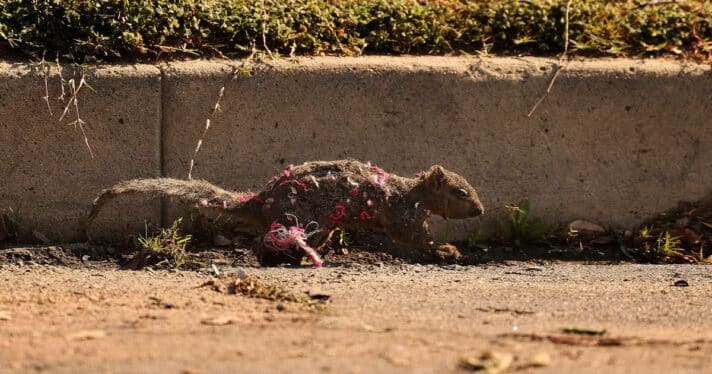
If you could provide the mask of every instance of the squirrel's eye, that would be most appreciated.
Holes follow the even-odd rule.
[[[454,194],[460,198],[467,198],[469,195],[468,191],[462,188],[456,188],[458,189],[454,189]]]

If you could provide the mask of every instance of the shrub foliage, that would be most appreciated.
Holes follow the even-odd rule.
[[[477,1],[455,0],[129,0],[0,0],[0,45],[37,57],[43,53],[56,54],[78,61],[130,59],[220,55],[244,56],[255,50],[269,49],[271,53],[313,55],[328,54],[347,55],[372,54],[427,54],[438,55],[455,53],[554,54],[563,52],[566,0],[485,0]],[[708,0],[649,1],[641,0],[573,0],[570,9],[570,53],[601,56],[678,55],[708,59],[712,53],[712,2]]]

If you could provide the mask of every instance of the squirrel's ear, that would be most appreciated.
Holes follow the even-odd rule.
[[[439,165],[435,165],[430,168],[427,178],[430,185],[435,189],[440,189],[445,182],[445,173],[443,168]]]

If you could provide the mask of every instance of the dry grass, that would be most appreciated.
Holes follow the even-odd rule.
[[[186,251],[186,247],[189,243],[192,237],[181,232],[182,218],[178,218],[170,227],[161,229],[153,234],[148,234],[148,228],[146,234],[140,236],[138,240],[142,247],[123,268],[134,269],[132,270],[140,269],[150,265],[158,267],[181,268],[194,268],[202,265],[191,258]]]

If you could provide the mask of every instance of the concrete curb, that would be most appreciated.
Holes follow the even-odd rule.
[[[556,225],[575,219],[588,219],[611,225],[629,226],[675,205],[678,200],[698,199],[710,192],[712,177],[712,74],[709,66],[664,60],[591,60],[571,62],[560,75],[551,93],[530,119],[525,116],[549,84],[556,60],[533,58],[363,57],[359,58],[303,58],[250,65],[251,76],[232,77],[242,61],[199,61],[171,63],[160,69],[145,65],[98,68],[89,81],[98,92],[82,94],[82,111],[86,113],[99,159],[90,162],[74,129],[49,123],[43,100],[43,81],[25,65],[0,64],[0,143],[1,207],[20,206],[32,226],[67,240],[76,239],[76,221],[98,190],[114,182],[131,177],[161,175],[186,178],[190,157],[207,118],[213,121],[192,174],[230,188],[255,190],[287,164],[319,159],[355,158],[374,162],[396,174],[409,175],[437,162],[466,176],[475,185],[489,210],[529,198],[535,214]],[[145,216],[156,219],[156,205],[125,201],[114,206],[103,226],[94,231],[112,239],[140,226]],[[464,221],[447,229],[458,238],[472,230],[473,222]],[[220,113],[210,115],[220,89],[225,86]],[[125,127],[112,123],[118,117],[125,119]],[[61,155],[55,163],[52,153]]]
[[[56,98],[60,96],[60,87],[56,74],[49,79],[49,95],[54,116],[50,116],[44,99],[44,81],[40,72],[30,65],[0,63],[0,198],[0,209],[19,209],[24,238],[33,238],[32,231],[36,230],[53,241],[69,241],[81,239],[83,234],[79,220],[87,215],[87,209],[99,190],[122,179],[160,176],[160,128],[161,74],[159,69],[151,66],[117,66],[87,70],[87,79],[94,91],[82,87],[79,94],[80,117],[86,122],[85,128],[95,157],[91,158],[79,129],[67,124],[77,118],[72,110],[61,124],[57,119],[66,105]],[[127,233],[143,232],[144,220],[159,222],[159,202],[141,203],[133,198],[114,203],[97,221],[93,232],[97,238],[125,238]],[[80,73],[65,67],[63,74],[66,79],[74,77],[79,84]]]

